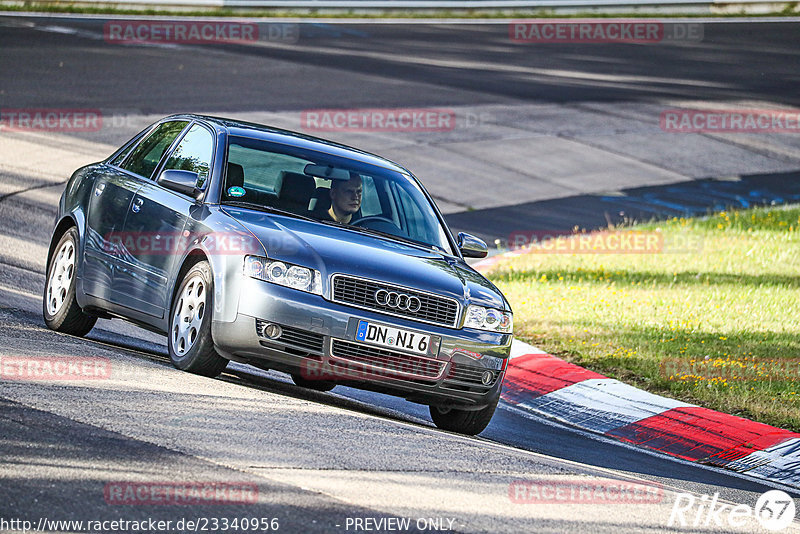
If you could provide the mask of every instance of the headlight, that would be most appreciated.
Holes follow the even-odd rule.
[[[509,333],[513,332],[513,318],[511,313],[489,308],[485,308],[480,306],[470,305],[467,310],[466,318],[464,327],[484,330],[492,332]]]
[[[251,277],[274,283],[288,287],[320,295],[322,294],[321,275],[319,271],[296,265],[288,264],[284,262],[271,260],[263,257],[251,256],[245,256],[245,274]]]

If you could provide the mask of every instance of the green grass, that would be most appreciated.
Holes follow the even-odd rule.
[[[694,248],[668,253],[624,254],[570,254],[534,253],[501,261],[488,275],[508,297],[513,307],[516,336],[560,357],[653,392],[800,432],[800,205],[718,213],[701,219],[677,219],[637,226],[629,230],[660,232],[667,244],[694,240]]]

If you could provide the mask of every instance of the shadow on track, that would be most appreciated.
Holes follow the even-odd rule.
[[[739,209],[796,202],[800,202],[800,171],[749,175],[736,180],[709,178],[673,184],[625,189],[615,194],[582,195],[458,213],[445,216],[449,225],[456,231],[464,231],[478,235],[492,242],[496,239],[513,244],[516,235],[523,239],[532,233],[569,234],[575,228],[591,230],[613,226],[667,219],[673,217],[703,216],[715,211],[734,208]]]

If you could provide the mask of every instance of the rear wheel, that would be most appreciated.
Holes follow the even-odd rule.
[[[430,414],[433,421],[436,426],[441,429],[468,435],[476,435],[483,431],[488,425],[496,409],[499,399],[499,394],[494,397],[490,404],[482,409],[474,411],[463,410],[452,408],[447,408],[436,406],[430,406]]]
[[[85,336],[94,326],[98,318],[83,312],[76,300],[78,234],[77,229],[73,227],[66,231],[57,244],[48,266],[43,302],[43,316],[46,324],[50,329],[75,336]]]
[[[178,368],[196,374],[212,377],[219,375],[227,366],[228,360],[216,353],[211,335],[211,323],[213,291],[213,280],[208,262],[202,261],[193,266],[185,275],[171,307],[171,324],[168,343],[169,352],[172,363]]]

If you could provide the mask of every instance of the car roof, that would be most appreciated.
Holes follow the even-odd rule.
[[[213,116],[193,114],[181,114],[168,117],[163,120],[183,118],[200,120],[226,130],[230,135],[254,138],[270,142],[285,144],[355,160],[410,175],[410,171],[404,167],[392,161],[382,157],[347,145],[297,132],[249,122]]]

